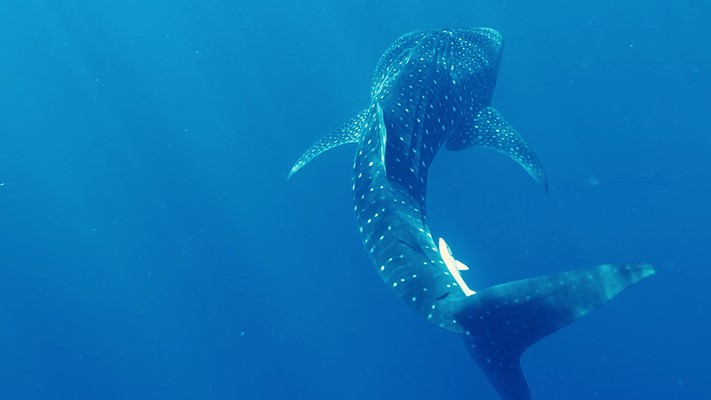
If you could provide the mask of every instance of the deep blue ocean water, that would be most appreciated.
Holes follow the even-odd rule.
[[[380,54],[400,35],[413,30],[449,27],[491,26],[503,33],[506,44],[493,103],[536,149],[550,177],[548,196],[515,163],[492,151],[441,152],[431,170],[427,201],[432,229],[445,233],[458,258],[470,265],[470,285],[477,289],[507,281],[611,262],[651,262],[661,270],[598,311],[534,345],[521,360],[535,399],[709,399],[711,309],[710,115],[711,109],[711,5],[703,0],[586,2],[442,1],[171,1],[7,0],[0,4],[0,399],[499,399],[457,338],[427,323],[404,306],[381,282],[362,247],[352,213],[351,190],[352,146],[331,150],[287,182],[291,164],[312,143],[367,105],[371,75]]]

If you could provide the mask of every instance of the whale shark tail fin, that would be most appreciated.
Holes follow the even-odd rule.
[[[456,318],[467,329],[463,339],[470,354],[504,400],[529,400],[531,396],[519,362],[521,354],[531,345],[542,338],[566,326],[615,297],[626,288],[655,273],[655,268],[647,264],[628,265],[601,265],[596,267],[506,283],[483,290],[465,300],[467,303]]]
[[[304,153],[300,157],[293,166],[288,176],[288,179],[299,170],[319,155],[335,147],[345,144],[352,143],[356,143],[360,137],[366,121],[367,115],[367,109],[358,114],[349,121],[331,133],[323,137],[315,143]]]
[[[480,146],[496,150],[507,155],[519,164],[537,181],[542,184],[546,193],[548,189],[547,178],[543,168],[534,151],[530,148],[519,134],[503,117],[494,107],[488,106],[478,111],[463,130],[454,132],[449,136],[445,145],[446,149],[452,151],[464,150],[476,146]]]

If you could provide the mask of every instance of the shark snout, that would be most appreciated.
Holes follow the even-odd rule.
[[[479,28],[474,28],[473,30],[482,35],[486,37],[490,40],[499,43],[501,43],[503,40],[501,33],[496,30],[492,28],[484,27],[477,27]]]
[[[489,54],[486,54],[487,58],[491,60],[498,60],[501,56],[503,48],[503,37],[500,32],[494,29],[485,27],[480,27],[472,30],[478,39],[476,42],[480,49]]]

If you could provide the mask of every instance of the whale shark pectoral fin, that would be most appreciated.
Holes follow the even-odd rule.
[[[459,312],[454,314],[468,333],[462,337],[471,356],[478,364],[504,400],[530,400],[530,394],[519,364],[520,355],[531,345],[542,338],[570,324],[612,299],[628,287],[654,274],[655,268],[647,264],[628,265],[601,265],[596,267],[506,283],[479,291],[476,295],[466,298]]]
[[[293,166],[287,179],[319,155],[335,147],[345,144],[352,143],[356,143],[360,137],[364,126],[366,122],[367,109],[359,113],[348,122],[333,132],[323,137],[315,143],[304,153],[300,157]]]
[[[542,184],[547,193],[547,179],[544,171],[535,153],[526,143],[518,133],[503,117],[495,108],[489,106],[479,110],[473,120],[468,123],[467,129],[452,134],[447,140],[445,147],[451,151],[463,150],[476,146],[491,148],[506,154],[518,163],[535,179]]]

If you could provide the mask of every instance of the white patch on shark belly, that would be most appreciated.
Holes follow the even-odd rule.
[[[461,289],[466,296],[470,296],[476,294],[476,292],[470,289],[464,280],[459,271],[470,269],[465,265],[454,258],[449,247],[446,243],[443,238],[439,238],[439,251],[442,258],[451,275],[452,275]]]

